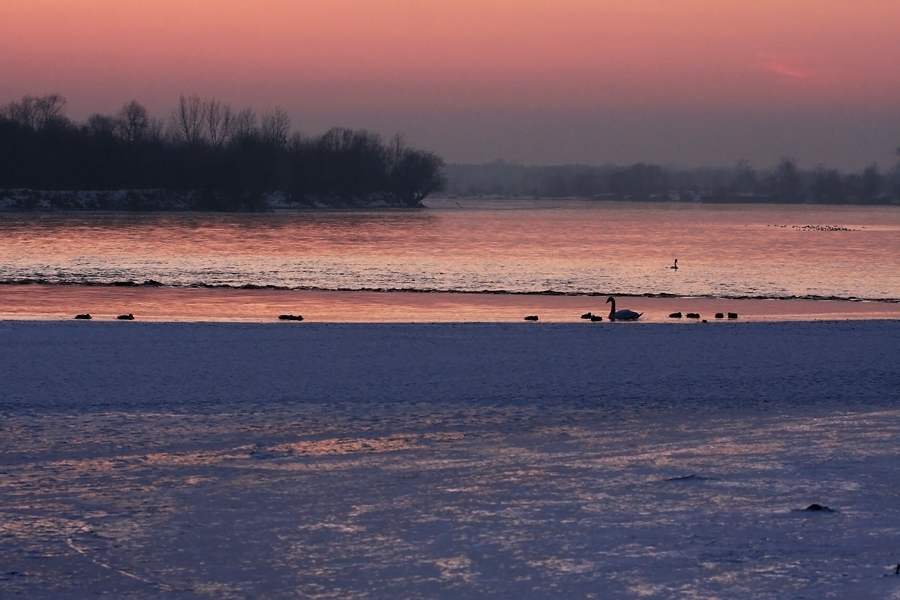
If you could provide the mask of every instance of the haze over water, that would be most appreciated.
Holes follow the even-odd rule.
[[[272,286],[285,289],[443,291],[463,292],[658,295],[742,298],[830,298],[893,301],[900,299],[900,211],[891,207],[854,207],[655,204],[566,201],[431,200],[427,211],[309,211],[268,214],[169,214],[3,215],[0,219],[0,282],[32,281],[57,284],[111,284],[152,280],[167,286]],[[680,268],[669,269],[676,257]]]

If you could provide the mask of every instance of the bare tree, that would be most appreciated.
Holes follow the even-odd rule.
[[[390,140],[387,145],[385,155],[388,170],[391,171],[401,162],[408,148],[403,135],[401,134],[395,134]]]
[[[35,108],[37,128],[45,128],[52,125],[65,123],[66,119],[64,115],[65,107],[67,102],[66,98],[58,94],[50,94],[35,99],[34,108]]]
[[[151,119],[146,108],[135,100],[125,104],[119,113],[120,131],[120,136],[129,143],[145,140],[148,136],[151,124]]]
[[[199,143],[203,140],[203,128],[205,119],[206,105],[198,95],[193,94],[186,96],[182,94],[179,99],[179,103],[172,115],[170,125],[172,136],[179,141],[191,145]]]
[[[2,115],[7,119],[14,122],[32,129],[36,128],[36,115],[34,106],[36,98],[27,94],[18,102],[13,101],[3,106],[2,111]]]
[[[247,108],[240,111],[233,119],[232,132],[232,137],[239,139],[252,137],[257,134],[259,129],[257,116],[252,109]]]
[[[150,117],[146,135],[146,139],[156,141],[163,139],[166,128],[166,124],[164,120],[153,117]]]
[[[98,137],[112,137],[118,134],[122,129],[122,122],[118,119],[111,116],[99,114],[93,114],[88,118],[86,126],[89,134]]]
[[[49,126],[66,122],[64,114],[66,98],[58,94],[50,94],[40,97],[36,97],[29,95],[23,96],[20,102],[12,102],[0,108],[0,113],[6,118],[34,130],[42,129]]]
[[[231,110],[230,105],[222,103],[214,99],[210,99],[206,105],[205,114],[206,137],[213,146],[219,147],[226,143],[230,139],[234,125],[234,117]]]
[[[261,134],[264,140],[275,145],[286,147],[290,132],[290,119],[286,112],[277,106],[272,113],[266,112],[262,120]]]

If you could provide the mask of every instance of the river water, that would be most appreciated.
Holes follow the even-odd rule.
[[[0,214],[0,270],[1,294],[23,314],[42,314],[32,303],[46,304],[47,297],[79,295],[85,290],[116,286],[113,295],[125,293],[122,284],[162,284],[164,289],[214,289],[313,290],[319,292],[485,292],[498,295],[547,294],[724,299],[863,300],[887,303],[900,302],[900,207],[720,205],[578,201],[464,200],[434,199],[422,210],[304,211],[261,214],[160,213],[150,214]],[[24,286],[23,282],[70,285]]]

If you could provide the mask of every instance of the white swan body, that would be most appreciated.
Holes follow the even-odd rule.
[[[613,297],[609,297],[606,302],[612,304],[608,319],[612,321],[618,320],[629,321],[636,320],[644,313],[638,313],[634,311],[627,309],[616,310],[615,300]]]

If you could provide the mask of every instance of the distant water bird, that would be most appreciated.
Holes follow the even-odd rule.
[[[723,313],[719,312],[720,313],[715,313],[715,318],[717,319],[721,319],[725,317],[725,316]]]
[[[593,315],[590,317],[590,321],[593,322],[599,322],[603,320],[603,316]]]
[[[728,319],[736,319],[738,318],[738,314],[733,312],[728,312],[727,315]]]
[[[817,503],[813,503],[803,510],[805,511],[816,512],[835,512],[834,510],[824,505]]]
[[[593,315],[591,314],[593,313],[589,312],[582,315],[581,314],[581,319],[591,319]]]
[[[609,297],[606,302],[612,304],[608,318],[612,321],[619,320],[637,320],[644,313],[638,313],[634,311],[627,309],[616,310],[615,298]]]
[[[694,319],[698,319],[700,318],[700,314],[698,313],[687,313],[686,316],[688,318]]]
[[[283,315],[279,315],[278,319],[280,320],[289,321],[302,321],[303,317],[300,315],[281,314]]]
[[[74,318],[78,320],[88,320],[93,319],[91,315],[87,313],[83,313],[85,314],[77,314]]]
[[[675,258],[674,265],[669,268],[675,270],[676,270],[679,268],[677,264],[678,260],[676,259]]]
[[[539,319],[540,318],[536,315],[531,315],[524,317],[524,320],[529,321],[538,321]]]
[[[134,318],[133,314],[129,313],[130,314],[124,314],[117,317],[118,320],[134,320]]]
[[[682,313],[680,312],[674,312],[669,315],[670,318],[682,318]]]

